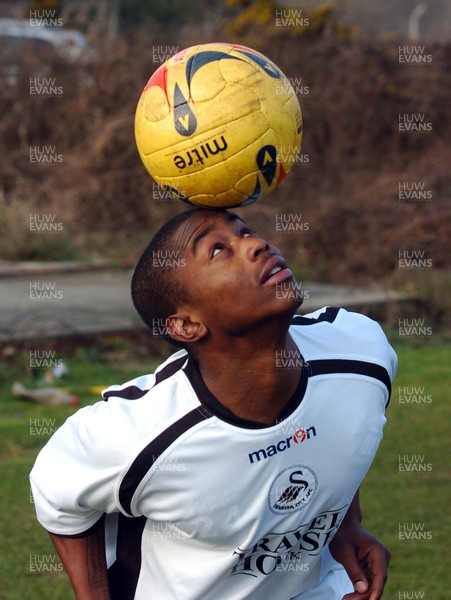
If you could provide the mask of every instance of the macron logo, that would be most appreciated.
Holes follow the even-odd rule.
[[[262,448],[247,455],[251,464],[271,457],[290,448],[292,441],[297,444],[302,443],[312,437],[316,437],[316,430],[313,426],[306,429],[300,429],[296,431],[292,437],[283,438],[275,444],[269,445],[266,449]]]

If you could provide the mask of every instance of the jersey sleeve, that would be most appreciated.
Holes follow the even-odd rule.
[[[31,484],[38,521],[50,532],[70,536],[79,536],[86,535],[106,513],[119,512],[120,508],[116,499],[115,490],[116,484],[129,455],[129,443],[124,443],[129,435],[126,414],[122,420],[120,415],[111,413],[119,411],[117,403],[113,407],[107,402],[100,402],[94,405],[84,408],[71,417],[58,429],[39,454],[30,475]]]
[[[362,314],[351,312],[341,309],[340,315],[343,320],[342,326],[347,329],[356,328],[356,340],[360,338],[360,342],[362,355],[370,353],[375,361],[381,364],[386,370],[392,383],[396,375],[398,364],[398,358],[385,333],[379,323],[372,319]]]
[[[124,512],[118,497],[120,483],[131,462],[142,449],[164,426],[167,415],[165,411],[166,403],[152,403],[151,396],[155,399],[155,384],[162,380],[167,372],[178,371],[180,359],[184,360],[187,351],[179,351],[157,368],[154,374],[143,375],[122,385],[113,385],[102,392],[104,400],[80,410],[71,417],[58,429],[39,454],[30,474],[30,479],[38,521],[51,533],[69,536],[86,536],[106,513]]]
[[[335,307],[324,307],[308,314],[294,317],[293,324],[300,326],[294,331],[310,330],[312,325],[314,326],[314,342],[309,349],[313,359],[322,358],[326,352],[331,358],[357,359],[377,364],[385,369],[392,383],[396,374],[398,362],[396,353],[390,344],[381,326],[374,320],[362,314]],[[309,341],[301,338],[301,344],[307,343]],[[335,340],[332,346],[330,340]]]

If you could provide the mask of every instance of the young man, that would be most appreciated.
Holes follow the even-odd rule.
[[[183,347],[155,371],[121,386],[112,386],[103,393],[105,401],[79,411],[58,430],[39,455],[31,475],[38,520],[49,531],[79,600],[102,598],[148,600],[378,600],[383,595],[389,551],[361,527],[358,488],[370,466],[381,437],[397,359],[378,324],[366,317],[329,307],[306,316],[293,316],[303,300],[298,285],[279,251],[248,228],[240,218],[224,210],[193,209],[175,217],[159,231],[138,262],[131,285],[134,303],[143,320]]]

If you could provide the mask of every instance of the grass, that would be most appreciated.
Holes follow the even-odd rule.
[[[1,511],[0,578],[3,583],[0,595],[1,600],[65,600],[73,597],[66,575],[60,570],[59,561],[48,537],[35,519],[28,478],[35,457],[48,438],[47,432],[59,427],[73,411],[74,407],[55,407],[39,405],[11,397],[10,384],[22,375],[22,380],[29,385],[33,383],[31,374],[26,372],[27,355],[20,355],[7,368],[3,366],[0,409],[0,475],[2,483],[0,490]],[[79,396],[81,406],[95,402],[100,397],[91,387],[131,378],[147,370],[153,370],[155,365],[142,359],[140,364],[127,359],[120,367],[110,359],[106,359],[88,351],[84,351],[67,361],[70,371],[70,377],[61,383]],[[119,362],[124,357],[118,356]]]
[[[450,481],[449,460],[449,424],[451,411],[448,398],[451,381],[449,367],[451,360],[451,349],[450,346],[397,347],[400,365],[387,415],[388,420],[382,445],[362,489],[362,504],[366,517],[364,521],[366,526],[386,543],[392,552],[390,575],[384,598],[423,597],[403,594],[406,592],[424,592],[424,599],[444,600],[449,598],[450,579],[447,558],[450,550],[449,537],[450,516],[449,507],[449,487]],[[422,456],[423,465],[429,465],[432,470],[425,472],[399,470],[400,456]],[[399,531],[406,523],[408,528],[419,527],[431,540],[405,540],[408,536]],[[416,391],[427,403],[406,403],[407,398],[412,399]]]
[[[425,600],[444,600],[449,598],[450,581],[445,561],[450,551],[447,533],[449,529],[449,509],[446,491],[450,477],[446,459],[449,452],[447,445],[450,410],[446,396],[450,386],[449,365],[451,361],[451,347],[445,343],[415,347],[397,346],[400,366],[387,416],[388,421],[382,446],[361,491],[365,526],[389,546],[393,554],[389,578],[384,598],[421,597]],[[43,406],[12,398],[10,388],[12,381],[20,377],[27,383],[31,382],[31,374],[26,372],[27,355],[19,355],[1,368],[0,437],[1,516],[0,577],[3,583],[0,598],[6,600],[64,600],[72,598],[71,589],[48,538],[35,519],[27,475],[39,450],[47,440],[49,431],[59,426],[73,412],[73,408]],[[82,350],[66,361],[71,374],[63,384],[80,396],[82,406],[91,403],[98,398],[92,387],[123,381],[154,368],[156,361],[142,355],[132,360],[130,352],[121,353],[116,349],[107,357],[92,351]],[[431,472],[399,472],[399,455],[424,455],[422,463],[431,465]],[[418,527],[431,536],[430,540],[405,541],[399,538],[399,527],[404,524],[409,528]],[[431,401],[423,404],[405,403],[406,396],[413,395],[412,389]],[[49,428],[41,435],[33,435],[35,420]]]

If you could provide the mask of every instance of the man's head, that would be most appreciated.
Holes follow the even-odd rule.
[[[293,313],[302,301],[301,293],[280,252],[256,234],[235,214],[222,209],[213,210],[200,208],[187,211],[174,217],[158,231],[140,258],[132,280],[132,298],[137,310],[146,324],[180,346],[204,341],[216,333],[232,336],[243,335],[258,323],[275,318],[283,313]]]

